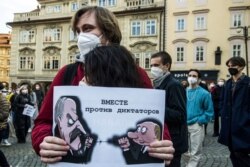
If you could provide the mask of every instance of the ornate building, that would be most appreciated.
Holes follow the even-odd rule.
[[[9,77],[10,61],[10,51],[11,47],[10,43],[11,39],[11,35],[9,34],[0,34],[0,81],[3,82],[9,83]]]
[[[11,70],[10,73],[11,82],[19,83],[27,80],[33,83],[41,82],[44,86],[49,85],[59,68],[74,61],[74,56],[78,51],[76,40],[76,37],[71,30],[71,18],[78,9],[86,5],[96,5],[105,7],[114,12],[117,17],[123,35],[122,44],[134,53],[137,63],[147,70],[150,69],[150,55],[159,50],[163,50],[165,45],[165,11],[166,1],[162,0],[77,0],[38,0],[40,5],[36,10],[25,13],[18,13],[14,14],[14,21],[8,23],[12,28]]]
[[[215,81],[219,78],[223,78],[226,79],[230,77],[225,64],[226,60],[233,56],[240,56],[246,59],[246,45],[244,44],[243,35],[240,27],[250,26],[250,0],[229,0],[225,1],[217,0],[169,0],[167,4],[168,8],[167,13],[167,51],[172,55],[173,61],[173,75],[181,80],[186,79],[187,71],[191,68],[196,68],[201,70],[203,76],[203,80],[210,82]],[[250,39],[249,36],[247,45],[250,49]],[[248,58],[250,55],[248,51]]]

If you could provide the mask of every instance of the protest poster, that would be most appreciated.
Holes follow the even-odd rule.
[[[55,136],[62,138],[69,144],[70,150],[61,162],[49,165],[52,167],[58,166],[62,167],[67,166],[76,167],[81,166],[98,167],[102,166],[107,167],[121,167],[125,166],[136,167],[164,167],[164,161],[150,157],[147,153],[147,146],[151,141],[161,139],[163,132],[163,126],[165,110],[165,92],[161,90],[132,88],[114,88],[83,86],[58,86],[54,88],[53,107],[53,131]]]
[[[34,114],[36,110],[35,107],[32,106],[28,104],[26,104],[24,110],[23,111],[23,115],[27,115],[28,116],[33,117]]]

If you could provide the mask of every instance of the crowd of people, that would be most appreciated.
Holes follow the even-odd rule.
[[[126,48],[120,45],[122,35],[116,18],[113,13],[103,7],[89,6],[78,10],[74,16],[72,22],[72,29],[78,36],[78,46],[80,53],[76,58],[76,63],[68,65],[59,70],[52,83],[43,101],[43,93],[36,91],[42,88],[38,84],[34,86],[35,90],[31,91],[29,85],[23,85],[17,90],[13,94],[12,98],[8,98],[12,107],[9,107],[8,100],[1,102],[1,107],[0,122],[0,130],[2,142],[9,143],[7,139],[9,128],[7,119],[9,116],[9,112],[12,112],[13,122],[18,143],[25,143],[26,136],[30,127],[32,126],[30,117],[23,115],[22,112],[27,104],[31,105],[36,107],[39,113],[34,123],[34,127],[32,131],[32,144],[35,151],[41,158],[42,162],[49,163],[54,163],[62,160],[68,153],[72,149],[66,141],[59,137],[52,134],[53,120],[53,91],[55,86],[64,85],[80,85],[114,87],[127,87],[155,89],[160,89],[166,92],[165,114],[163,140],[156,140],[147,146],[148,155],[152,157],[164,160],[166,166],[175,167],[181,167],[181,158],[183,158],[187,167],[197,167],[201,159],[203,143],[206,132],[206,126],[210,121],[214,120],[214,131],[213,136],[218,138],[219,143],[228,146],[232,163],[234,167],[250,167],[250,119],[249,115],[250,111],[250,78],[243,73],[246,61],[240,57],[232,57],[226,62],[231,78],[227,81],[221,79],[208,85],[203,83],[201,72],[197,69],[189,69],[187,80],[180,82],[171,75],[172,58],[167,52],[163,51],[158,52],[152,55],[150,62],[153,81],[152,83],[146,72],[135,63],[133,56]],[[221,115],[221,129],[219,118]]]

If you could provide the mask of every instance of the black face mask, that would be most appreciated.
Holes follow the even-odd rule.
[[[228,70],[230,74],[231,75],[235,75],[239,73],[237,72],[239,72],[237,68],[228,68]]]

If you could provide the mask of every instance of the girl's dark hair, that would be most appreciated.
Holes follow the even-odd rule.
[[[85,60],[84,69],[85,67],[85,76],[87,83],[94,86],[117,87],[143,87],[143,84],[141,80],[139,75],[138,68],[131,53],[124,47],[119,45],[109,45],[107,46],[101,46],[97,47],[86,55]]]

